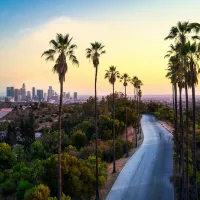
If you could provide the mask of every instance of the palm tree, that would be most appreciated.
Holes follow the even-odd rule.
[[[140,107],[139,103],[140,105],[139,100],[139,94],[138,96],[139,92],[139,91],[142,85],[143,85],[142,81],[138,79],[135,84],[136,86],[136,95],[137,99],[136,97],[137,101],[137,113],[139,121],[138,124],[138,134],[141,133],[140,124]]]
[[[86,50],[86,58],[89,58],[87,59],[92,60],[94,68],[95,68],[95,134],[96,138],[95,138],[96,156],[96,200],[99,200],[99,188],[98,186],[99,180],[98,173],[99,175],[98,164],[98,135],[97,118],[97,77],[98,73],[99,59],[101,55],[106,53],[105,49],[104,51],[104,47],[101,43],[97,42],[95,42],[90,44],[91,45],[89,49],[88,47]]]
[[[137,94],[136,90],[138,78],[139,77],[135,76],[131,79],[131,83],[134,87],[134,98],[136,102],[136,94]]]
[[[191,76],[188,76],[189,87],[193,88],[192,89],[192,93],[193,119],[192,131],[193,133],[193,146],[192,151],[193,169],[193,180],[194,184],[193,188],[194,192],[194,198],[198,199],[197,184],[197,179],[196,174],[197,170],[196,161],[196,122],[196,110],[195,91],[195,87],[198,83],[198,78],[199,68],[198,63],[200,56],[200,44],[196,44],[196,42],[195,41],[192,45],[189,41],[186,45],[186,46],[188,53],[189,70],[188,74]]]
[[[52,47],[53,48],[43,52],[42,56],[46,56],[46,61],[53,61],[55,60],[55,64],[53,67],[53,72],[58,74],[60,85],[60,93],[59,114],[59,138],[58,143],[59,141],[58,150],[58,200],[61,200],[62,188],[61,166],[61,121],[62,111],[63,91],[63,84],[65,81],[65,76],[67,72],[68,68],[68,65],[66,59],[67,58],[74,64],[78,66],[80,64],[79,63],[75,55],[74,56],[74,51],[77,47],[77,45],[71,43],[73,38],[70,38],[69,34],[63,35],[59,33],[57,33],[55,41],[54,39],[49,42]],[[56,57],[56,61],[55,58],[55,56]]]
[[[136,90],[138,78],[139,77],[135,76],[131,79],[131,82],[129,82],[133,85],[134,89],[134,96],[135,110],[137,106],[136,97]],[[136,130],[137,124],[138,124],[136,121],[135,126],[135,142],[136,142],[135,146],[137,147],[137,134],[138,134]]]
[[[198,23],[180,22],[178,22],[177,25],[172,27],[169,34],[165,39],[165,40],[170,39],[174,39],[176,43],[178,43],[182,45],[182,48],[188,40],[193,39],[200,39],[200,37],[196,35],[198,34],[200,30],[200,24]],[[180,60],[182,64],[182,67],[184,71],[185,80],[186,80],[187,72],[186,68],[185,63],[184,55],[182,53]],[[194,171],[194,192],[193,190],[195,200],[198,199],[197,194],[197,184],[195,180],[196,175],[195,173],[197,172]],[[186,185],[186,200],[188,200],[189,196],[188,182],[188,178],[187,176]],[[184,198],[184,185],[183,185],[182,186],[182,190],[181,197]],[[185,88],[186,96],[186,104],[188,101],[187,88]],[[187,125],[185,126],[188,127],[188,120],[186,120]],[[188,134],[188,128],[186,128],[187,133],[185,134]],[[193,168],[195,163],[197,162],[193,162]],[[186,114],[188,114],[188,110],[187,109]],[[194,33],[194,35],[191,35],[191,33]],[[196,118],[193,118],[193,122],[194,120]],[[183,173],[183,178],[184,176],[184,171]],[[193,141],[193,143],[195,142],[197,141]],[[183,181],[182,179],[183,183],[184,184],[184,180]],[[184,84],[187,85],[187,83]],[[194,131],[193,134],[195,134]],[[193,140],[195,138],[194,136]],[[187,142],[188,145],[188,140]],[[182,49],[181,47],[180,49]],[[188,139],[188,135],[187,138]],[[195,157],[194,159],[196,159]],[[187,153],[188,155],[188,152]],[[187,173],[188,175],[188,172]]]
[[[170,57],[169,60],[168,65],[168,69],[167,67],[168,73],[167,72],[166,77],[170,79],[171,81],[173,93],[174,105],[174,128],[175,132],[174,136],[175,150],[178,158],[179,152],[179,143],[178,126],[178,111],[177,106],[178,108],[177,101],[177,86],[178,78],[177,63],[178,65],[177,61],[176,56],[171,56],[167,54],[165,57]],[[178,166],[178,161],[177,164]]]
[[[140,87],[138,91],[139,103],[139,116],[140,114],[140,104],[142,95],[142,91]]]
[[[106,70],[105,79],[108,79],[110,84],[112,84],[113,88],[113,173],[117,172],[116,171],[115,154],[115,93],[114,89],[115,83],[117,78],[120,78],[120,73],[117,71],[115,66],[111,66],[110,65],[109,70]]]
[[[123,85],[125,89],[125,109],[126,121],[125,125],[126,135],[126,157],[127,157],[129,156],[128,151],[128,142],[127,127],[127,104],[126,100],[127,102],[127,97],[126,88],[128,84],[128,82],[129,82],[131,81],[130,76],[126,73],[124,73],[120,78],[120,82],[123,82]]]

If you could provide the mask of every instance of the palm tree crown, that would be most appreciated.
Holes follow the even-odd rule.
[[[177,26],[173,26],[170,31],[168,36],[164,39],[166,40],[171,39],[175,39],[175,43],[176,42],[184,43],[191,38],[192,39],[200,39],[200,38],[197,34],[200,30],[200,24],[198,23],[181,22],[179,21],[177,24]],[[188,35],[191,33],[193,32],[196,35],[190,36]]]
[[[117,71],[115,66],[110,66],[108,71],[107,69],[106,72],[106,73],[104,78],[109,80],[110,84],[114,84],[115,83],[117,78],[120,78],[120,74],[119,71]]]
[[[64,35],[59,33],[57,33],[55,41],[54,39],[49,42],[52,47],[53,48],[48,50],[44,52],[43,52],[42,56],[46,56],[46,61],[53,61],[55,60],[55,56],[58,55],[57,60],[56,58],[55,64],[53,68],[53,71],[57,73],[59,76],[59,80],[60,82],[64,82],[65,80],[65,75],[68,69],[68,66],[66,61],[66,57],[68,57],[69,61],[78,66],[79,64],[79,63],[75,55],[74,54],[74,49],[78,48],[77,47],[77,45],[73,44],[71,44],[73,38],[70,38],[69,34]]]
[[[127,83],[131,81],[131,80],[130,76],[126,73],[125,72],[122,76],[121,74],[120,81],[121,82],[123,82],[123,84],[125,87],[129,84]]]
[[[93,42],[95,43],[91,43],[91,47],[86,49],[86,58],[91,59],[93,63],[94,67],[98,67],[99,63],[99,59],[100,55],[107,53],[105,52],[107,51],[103,50],[105,46],[104,47],[101,43],[97,42]]]

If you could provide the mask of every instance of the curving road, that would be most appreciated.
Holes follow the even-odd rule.
[[[106,199],[107,200],[174,200],[173,185],[170,183],[169,178],[172,173],[173,165],[173,154],[172,135],[157,122],[153,116],[149,115],[143,115],[141,120],[141,124],[144,136],[144,140],[143,143],[133,156],[129,160],[122,170],[112,188]]]

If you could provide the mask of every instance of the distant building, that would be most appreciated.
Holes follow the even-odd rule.
[[[32,87],[32,100],[34,100],[36,95],[36,91],[35,87]]]
[[[21,101],[21,90],[19,89],[15,89],[15,90],[14,94],[15,92],[14,101],[18,102]]]
[[[5,97],[5,102],[13,102],[14,100],[14,98],[10,97]]]
[[[49,86],[48,93],[47,101],[48,100],[50,100],[53,95],[53,91],[52,86]]]
[[[42,101],[44,99],[43,96],[43,90],[37,90],[37,93],[38,101]]]
[[[14,87],[7,87],[6,90],[6,96],[8,97],[12,97],[13,99],[15,95],[14,94]]]
[[[46,103],[47,99],[47,93],[45,91],[44,96],[44,100]]]
[[[31,98],[31,91],[27,91],[27,100],[29,100],[30,102]]]
[[[70,93],[69,91],[66,95],[66,98],[69,99],[70,99]]]
[[[23,83],[21,90],[22,99],[25,100],[26,98],[26,90],[25,83]]]
[[[74,92],[74,99],[77,99],[77,92]]]
[[[50,98],[56,102],[60,101],[59,100],[59,96],[57,94],[56,96],[52,96],[52,98]]]

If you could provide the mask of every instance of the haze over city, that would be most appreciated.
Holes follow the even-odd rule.
[[[116,65],[118,69],[121,73],[127,72],[139,77],[144,81],[143,94],[171,94],[171,89],[170,82],[165,78],[167,62],[164,57],[170,43],[163,41],[170,28],[171,24],[175,24],[179,20],[197,21],[200,17],[200,3],[198,0],[186,1],[177,0],[151,1],[115,1],[113,7],[113,1],[109,0],[97,1],[88,0],[83,2],[77,1],[55,1],[43,0],[42,2],[36,1],[33,5],[26,0],[19,1],[11,0],[0,2],[0,30],[1,44],[0,55],[0,63],[2,67],[0,69],[0,93],[5,95],[7,86],[12,86],[19,88],[24,81],[30,91],[32,86],[38,88],[43,88],[46,92],[50,84],[59,92],[59,82],[56,74],[52,74],[52,62],[46,63],[41,55],[44,50],[49,48],[48,41],[54,37],[57,32],[65,33],[66,32],[73,36],[74,43],[78,45],[76,52],[77,57],[80,63],[79,68],[70,64],[64,85],[64,89],[71,92],[76,91],[80,94],[93,94],[94,76],[94,68],[85,57],[85,49],[91,41],[96,40],[102,42],[106,47],[107,53],[103,56],[99,67],[98,82],[98,93],[103,95],[109,93],[111,89],[104,77],[105,70],[112,64]],[[123,85],[116,82],[116,90],[123,91]],[[127,91],[132,92],[131,86],[129,86]],[[200,92],[197,88],[197,94]]]

